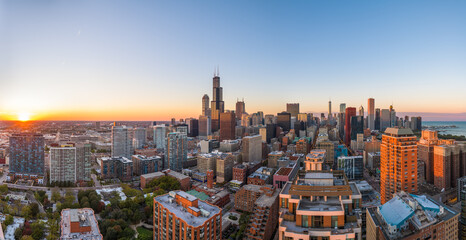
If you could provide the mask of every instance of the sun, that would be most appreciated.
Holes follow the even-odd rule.
[[[18,113],[17,119],[20,121],[25,122],[25,121],[29,121],[31,117],[31,114],[26,112],[20,112],[22,113]]]

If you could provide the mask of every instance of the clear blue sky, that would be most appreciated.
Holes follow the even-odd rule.
[[[19,112],[29,112],[43,119],[74,119],[131,120],[168,119],[172,116],[179,117],[199,116],[201,108],[201,97],[206,93],[212,95],[212,75],[215,66],[219,65],[227,110],[233,108],[237,97],[245,99],[247,112],[262,110],[266,113],[276,113],[285,109],[285,102],[300,102],[302,111],[325,112],[330,97],[336,112],[341,101],[350,106],[367,105],[367,98],[374,97],[378,108],[387,108],[392,102],[398,112],[466,112],[466,1],[51,1],[11,1],[0,1],[0,114],[9,115]]]

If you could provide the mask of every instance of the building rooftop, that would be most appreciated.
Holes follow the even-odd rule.
[[[97,221],[94,214],[93,210],[89,208],[84,208],[82,209],[68,209],[62,210],[61,215],[61,239],[65,240],[72,239],[95,240],[99,240],[104,239],[100,232]],[[80,228],[90,229],[90,231],[76,232],[71,227],[71,223],[76,223],[78,221]]]
[[[117,160],[123,163],[130,163],[133,161],[125,157],[120,156],[118,157],[103,157],[102,156],[101,161],[105,162],[106,161]]]
[[[187,198],[197,200],[197,198],[189,194],[182,191],[174,191],[167,194],[155,197],[154,199],[164,207],[179,218],[183,220],[189,225],[193,227],[198,227],[202,225],[213,216],[221,212],[221,210],[219,207],[211,205],[203,201],[198,200],[198,207],[189,207],[195,212],[199,211],[204,214],[202,214],[196,217],[190,213],[182,206],[177,203],[174,199],[173,195],[179,195],[184,198]]]
[[[310,158],[311,159],[321,159],[325,158],[326,150],[322,149],[313,149],[315,150],[311,150],[306,156],[306,159]]]
[[[178,180],[182,180],[190,177],[188,176],[187,176],[178,172],[174,171],[169,171],[168,170],[167,175],[177,178]]]
[[[397,196],[395,196],[389,201],[383,205],[379,208],[380,213],[386,222],[390,225],[399,227],[408,219],[414,214],[414,210]]]
[[[395,135],[396,136],[413,135],[413,131],[409,128],[388,128],[385,130],[385,134]]]
[[[276,175],[288,176],[291,172],[293,169],[294,168],[287,167],[283,167],[279,169],[275,174]]]
[[[161,172],[152,172],[154,173],[150,173],[142,175],[141,176],[141,177],[146,178],[154,178],[161,177],[165,176],[165,174]]]

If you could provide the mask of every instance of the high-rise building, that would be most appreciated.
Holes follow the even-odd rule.
[[[167,135],[166,146],[164,167],[176,171],[181,171],[183,167],[183,163],[187,161],[187,135],[177,132],[172,132]]]
[[[166,132],[166,128],[165,124],[160,124],[162,125],[156,125],[154,128],[154,140],[153,140],[155,144],[157,149],[162,150],[162,149],[166,149],[165,142]]]
[[[386,128],[390,127],[390,113],[389,109],[382,109],[381,112],[380,129],[380,131],[384,132]]]
[[[214,73],[213,82],[213,98],[211,102],[211,128],[212,132],[214,132],[218,130],[220,126],[220,113],[223,113],[224,111],[223,90],[221,86],[220,88],[220,79],[218,71],[215,75]]]
[[[423,130],[422,135],[418,143],[418,159],[424,163],[425,167],[425,178],[426,182],[433,184],[440,189],[448,190],[451,188],[457,187],[456,183],[456,179],[466,175],[466,143],[461,142],[457,142],[453,140],[446,140],[438,139],[438,135],[437,131],[429,130]]]
[[[393,105],[390,105],[389,111],[390,121],[389,120],[390,124],[390,127],[393,127],[397,125],[396,122],[396,112],[394,108],[393,109]]]
[[[146,143],[146,137],[147,139],[146,130],[145,128],[136,128],[134,129],[133,140],[133,149],[139,149],[143,147]]]
[[[351,118],[354,116],[356,116],[356,108],[352,107],[347,107],[345,113],[345,144],[348,146],[350,146],[351,142]]]
[[[123,157],[130,158],[133,153],[132,137],[131,130],[125,126],[112,126],[112,133],[111,137],[112,147],[111,149],[112,157],[117,157],[121,156]]]
[[[364,120],[363,116],[352,116],[351,119],[351,140],[356,140],[358,134],[363,134],[364,132]]]
[[[364,107],[361,105],[359,108],[359,116],[362,116],[364,119]]]
[[[291,114],[291,117],[298,117],[296,116],[300,113],[299,108],[299,103],[287,103],[286,106],[286,112]]]
[[[332,117],[332,108],[331,103],[332,103],[329,99],[328,108],[328,117],[326,117],[330,120]]]
[[[362,196],[355,183],[349,183],[343,172],[338,170],[332,171],[315,171],[298,173],[299,175],[291,182],[287,182],[283,188],[279,196],[279,202],[280,206],[279,215],[278,240],[323,239],[351,239],[362,240],[361,215],[360,217]]]
[[[226,140],[230,140],[235,139],[236,118],[236,117],[234,112],[225,112],[220,114],[220,141]]]
[[[379,130],[380,132],[381,128],[381,113],[379,108],[376,108],[375,111],[375,115],[374,126],[375,130]]]
[[[210,135],[211,135],[211,120],[210,116],[199,116],[199,136],[206,137]]]
[[[341,103],[340,106],[340,113],[345,113],[346,111],[346,103]]]
[[[209,116],[211,115],[209,105],[209,96],[207,94],[204,94],[203,98],[202,96],[202,116]]]
[[[68,182],[75,183],[79,181],[90,181],[91,167],[91,155],[90,157],[91,149],[91,145],[86,143],[70,143],[59,146],[50,148],[50,172],[49,181],[50,183],[57,182]]]
[[[418,188],[417,173],[417,145],[416,138],[411,129],[405,128],[387,128],[382,137],[380,162],[381,170],[380,176],[381,199],[381,203],[384,204],[392,198],[394,193],[403,191],[411,193],[416,193]]]
[[[236,103],[236,119],[241,120],[242,118],[243,113],[247,112],[246,111],[245,108],[245,104],[244,99],[241,101],[238,100]]]
[[[61,220],[60,225],[61,229],[60,233],[61,233],[59,240],[79,239],[83,239],[102,240],[103,236],[100,232],[98,222],[95,217],[94,212],[91,208],[84,208],[80,209],[63,209],[61,212]]]
[[[347,176],[348,180],[359,180],[363,179],[364,164],[363,160],[363,156],[339,156],[337,160],[337,170],[341,170],[344,171],[346,176]]]
[[[173,239],[186,240],[205,239],[207,240],[222,239],[222,209],[216,206],[200,200],[192,195],[182,191],[171,191],[170,193],[158,196],[154,198],[153,226],[153,239],[162,240],[168,240]]]
[[[410,194],[402,191],[395,194],[393,198],[379,207],[366,208],[366,239],[391,240],[432,239],[458,239],[459,219],[459,213],[451,208],[438,202],[427,196]]]
[[[214,176],[216,173],[216,168],[217,158],[219,158],[221,157],[216,155],[218,154],[210,153],[206,153],[204,154],[198,154],[197,159],[197,164],[198,170],[202,173],[206,174],[208,170],[213,170],[214,172]]]
[[[242,161],[245,162],[254,162],[262,160],[262,142],[261,135],[255,135],[253,136],[247,136],[242,139]]]
[[[284,132],[286,132],[290,130],[291,124],[291,113],[287,112],[282,112],[277,114],[277,125],[282,128]]]
[[[188,122],[188,132],[189,132],[188,136],[191,137],[195,137],[199,136],[199,121],[198,119],[190,118]]]
[[[369,98],[368,101],[368,121],[368,128],[371,130],[375,130],[375,99],[373,98]]]
[[[16,175],[31,176],[44,176],[45,171],[44,152],[45,146],[44,142],[44,138],[42,135],[38,134],[20,133],[22,134],[12,134],[9,139],[9,172]]]
[[[419,115],[419,117],[411,117],[411,126],[410,126],[413,131],[421,131],[422,129],[422,119]]]
[[[221,157],[217,158],[216,167],[216,173],[217,177],[216,179],[217,183],[221,183],[228,182],[232,180],[232,176],[234,163],[234,158],[235,158],[233,154],[229,154],[225,157]]]

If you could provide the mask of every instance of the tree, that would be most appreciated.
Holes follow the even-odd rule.
[[[14,220],[13,216],[9,215],[7,215],[5,219],[4,223],[6,227],[10,225],[14,222]]]
[[[30,206],[30,215],[34,218],[36,218],[39,213],[39,207],[37,203],[32,203]]]
[[[33,239],[38,240],[42,240],[44,236],[44,231],[45,225],[41,222],[34,222],[31,227],[32,229],[32,235]]]
[[[8,186],[5,184],[1,185],[0,186],[0,193],[1,195],[5,195],[8,191]]]
[[[56,203],[57,202],[61,200],[61,194],[57,191],[59,190],[53,190],[52,193],[52,198],[51,196],[52,201]]]
[[[35,240],[32,236],[28,235],[24,235],[26,236],[22,236],[20,240]]]

